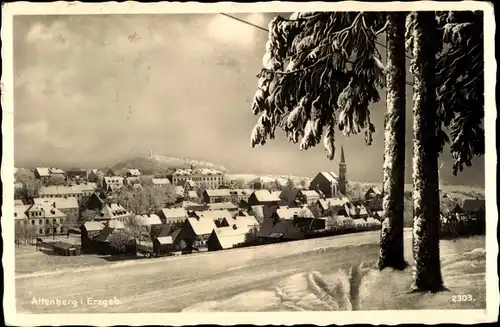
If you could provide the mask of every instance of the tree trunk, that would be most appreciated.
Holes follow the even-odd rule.
[[[428,291],[435,292],[443,289],[443,282],[440,267],[439,234],[440,226],[440,208],[438,170],[438,156],[436,118],[437,109],[435,71],[436,41],[432,36],[436,29],[435,12],[417,12],[414,19],[413,38],[413,57],[411,65],[411,70],[414,76],[413,97],[413,120],[414,139],[413,162],[413,213],[414,217],[413,232],[413,254],[415,263],[414,272],[414,283],[412,287],[413,291]]]
[[[379,270],[388,267],[400,270],[406,268],[407,264],[404,259],[403,242],[404,189],[405,161],[405,87],[406,70],[405,63],[405,13],[396,12],[388,14],[388,22],[386,35],[387,41],[386,84],[386,100],[384,158],[383,171],[383,219],[381,234],[380,247]]]

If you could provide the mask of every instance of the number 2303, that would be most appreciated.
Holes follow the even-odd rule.
[[[463,294],[459,295],[452,295],[452,302],[470,302],[474,301],[472,294]]]

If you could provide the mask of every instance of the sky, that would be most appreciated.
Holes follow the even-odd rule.
[[[209,161],[223,165],[233,172],[311,176],[320,171],[337,171],[340,145],[344,146],[349,180],[377,182],[382,180],[383,130],[385,93],[381,93],[381,101],[371,106],[372,119],[377,129],[372,146],[366,146],[363,134],[346,138],[337,133],[337,155],[333,161],[328,160],[322,144],[303,152],[297,144],[290,144],[282,132],[265,145],[250,148],[250,133],[257,119],[251,112],[251,102],[257,87],[257,74],[261,68],[268,33],[218,14],[165,14],[161,15],[78,15],[56,16],[18,16],[14,18],[14,84],[15,163],[17,167],[43,165],[86,168],[111,166],[121,160],[149,154],[151,148],[155,154]],[[440,159],[443,165],[440,174],[444,184],[484,185],[484,158],[478,158],[457,177],[452,176],[452,158],[446,151]],[[411,125],[412,88],[407,86],[407,144],[406,167],[407,182],[411,182]],[[235,15],[260,26],[266,27],[274,14],[251,13]]]

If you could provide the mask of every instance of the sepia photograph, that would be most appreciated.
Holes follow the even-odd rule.
[[[110,325],[159,323],[173,325],[208,323],[297,324],[440,322],[473,323],[496,321],[498,314],[496,172],[494,10],[487,2],[421,2],[405,3],[207,3],[8,3],[2,7],[2,177],[3,191],[2,222],[4,281],[4,308],[7,325],[72,324]]]

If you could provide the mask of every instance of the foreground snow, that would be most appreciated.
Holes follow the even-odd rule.
[[[411,270],[400,272],[388,270],[380,272],[372,268],[378,254],[378,232],[360,234],[225,251],[173,258],[165,258],[118,263],[99,267],[76,268],[43,276],[21,277],[16,280],[17,307],[19,312],[43,313],[122,312],[236,311],[246,311],[345,310],[446,308],[450,309],[485,308],[485,264],[484,237],[479,237],[441,242],[442,268],[445,284],[452,291],[435,294],[407,294],[411,281]],[[116,297],[121,304],[112,306],[88,305],[79,305],[75,307],[31,304],[34,296],[50,299],[107,299]],[[475,301],[458,303],[452,301],[452,295],[471,294]],[[405,239],[406,257],[411,259],[411,233],[406,231]]]

